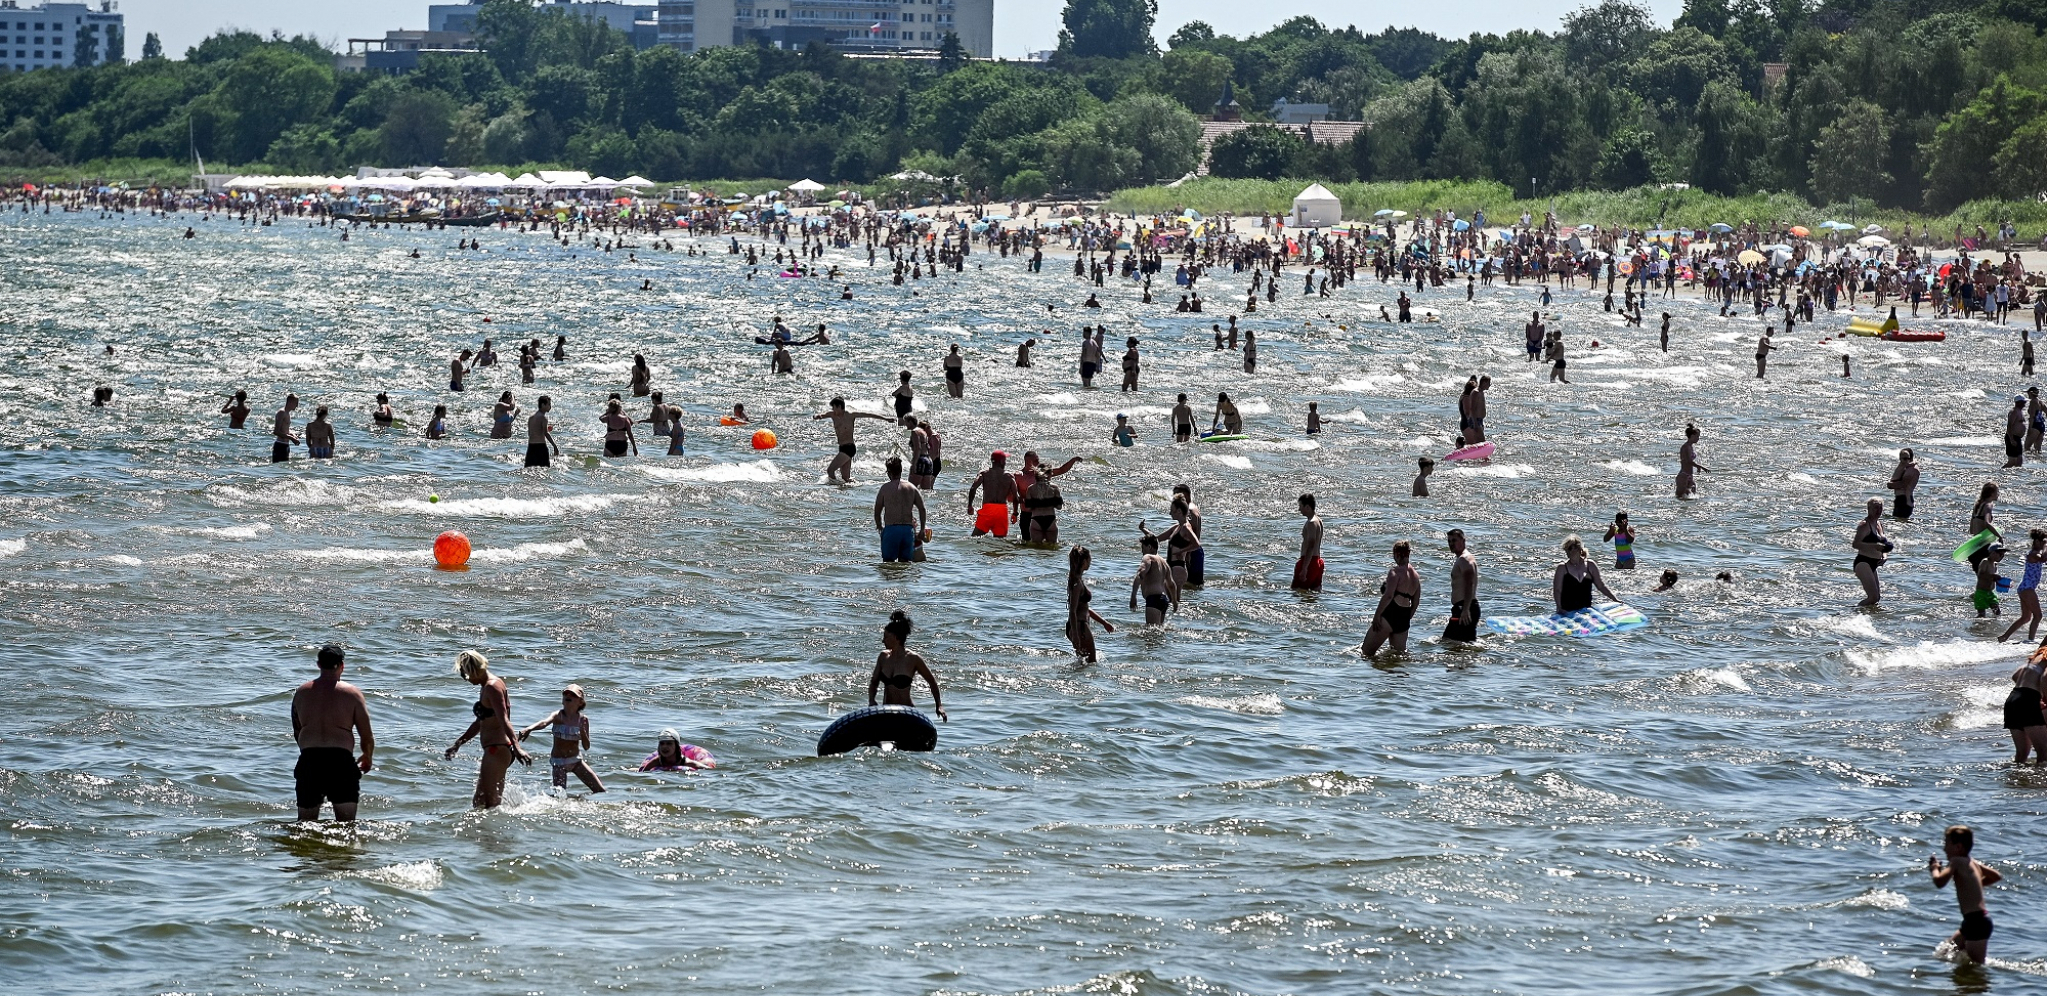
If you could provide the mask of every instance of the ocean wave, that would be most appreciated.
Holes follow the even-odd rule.
[[[238,540],[253,539],[271,530],[271,525],[259,522],[241,525],[222,527],[153,527],[160,531],[174,535],[199,536]]]
[[[25,539],[16,538],[0,540],[0,557],[8,557],[17,555],[25,552],[27,544]]]
[[[702,467],[669,467],[641,464],[635,465],[639,471],[649,476],[670,481],[704,483],[768,483],[782,480],[784,476],[778,464],[770,460],[711,465]]]
[[[1911,668],[1929,669],[1976,663],[2022,656],[2025,648],[1978,641],[1922,642],[1912,646],[1881,650],[1849,650],[1846,656],[1849,663],[1867,673],[1873,674],[1888,670]]]
[[[437,888],[443,883],[444,875],[439,865],[432,861],[424,860],[347,873],[360,879],[394,886],[416,892],[428,892]]]
[[[1610,460],[1602,462],[1602,466],[1620,473],[1635,476],[1654,476],[1661,473],[1657,468],[1641,461],[1633,460]]]
[[[1252,715],[1274,716],[1282,714],[1285,710],[1283,702],[1277,695],[1268,692],[1232,698],[1202,695],[1187,696],[1173,700],[1179,704],[1200,708],[1220,710]]]
[[[1202,459],[1213,462],[1236,469],[1249,470],[1253,467],[1252,461],[1247,457],[1231,455],[1203,454]]]
[[[602,510],[618,502],[636,500],[630,495],[586,495],[534,499],[496,498],[444,499],[437,502],[420,499],[408,499],[383,503],[380,507],[401,511],[459,517],[535,518],[556,516],[569,512],[590,512]]]
[[[206,497],[216,505],[226,507],[257,505],[294,507],[328,505],[345,505],[354,490],[319,478],[304,478],[257,485],[216,485],[207,490]]]
[[[1450,472],[1463,475],[1496,477],[1510,479],[1518,479],[1534,473],[1534,467],[1524,464],[1489,464],[1483,465],[1460,462],[1451,466]]]

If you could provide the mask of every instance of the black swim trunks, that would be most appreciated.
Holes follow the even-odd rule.
[[[280,440],[273,443],[271,462],[287,462],[290,458],[290,443]]]
[[[529,443],[524,463],[524,467],[550,467],[550,455],[548,447],[541,443]]]
[[[1963,918],[1960,930],[1961,936],[1968,941],[1987,941],[1994,931],[1994,923],[1986,912],[1979,910],[1966,913]]]
[[[1163,614],[1168,610],[1170,603],[1168,596],[1162,593],[1144,593],[1144,600],[1148,609],[1155,609]]]
[[[2005,449],[2008,459],[2019,459],[2023,454],[2023,436],[2007,435],[2004,441]]]
[[[325,800],[337,804],[354,804],[358,802],[361,772],[351,751],[340,748],[303,748],[294,770],[296,801],[300,809],[317,809]]]
[[[1893,505],[1894,517],[1901,520],[1910,518],[1914,510],[1914,493],[1907,492],[1895,494]]]
[[[1481,606],[1476,598],[1452,603],[1452,620],[1447,624],[1442,639],[1474,643],[1477,639],[1477,626],[1481,618]]]
[[[849,443],[839,445],[839,453],[848,457],[854,456],[856,452],[856,445]]]

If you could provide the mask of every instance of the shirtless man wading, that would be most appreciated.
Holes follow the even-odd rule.
[[[889,479],[878,489],[873,508],[873,521],[879,533],[883,563],[913,562],[918,542],[926,523],[926,510],[920,490],[902,480],[903,466],[900,458],[892,456],[886,461],[885,468]]]
[[[1481,608],[1476,593],[1478,574],[1475,558],[1467,551],[1465,535],[1461,529],[1451,529],[1447,535],[1447,545],[1454,558],[1450,578],[1451,600],[1451,616],[1443,635],[1443,641],[1473,642],[1477,640],[1477,625],[1481,617]]]
[[[838,453],[829,463],[827,469],[827,481],[832,482],[836,478],[849,485],[853,483],[850,476],[852,460],[856,452],[854,437],[854,425],[857,420],[864,419],[891,421],[888,417],[866,413],[848,412],[844,397],[834,397],[829,412],[814,415],[813,420],[830,420],[833,424],[838,446]]]
[[[1291,587],[1295,589],[1319,591],[1322,586],[1325,564],[1320,553],[1324,530],[1322,521],[1316,511],[1316,498],[1311,494],[1302,494],[1298,500],[1300,514],[1306,519],[1303,526],[1300,554],[1294,571]]]
[[[288,394],[281,409],[275,413],[273,424],[273,434],[274,438],[271,462],[287,462],[290,458],[290,445],[300,442],[299,437],[291,431],[292,414],[300,404],[295,394]]]
[[[356,820],[360,777],[371,769],[375,743],[363,693],[354,685],[340,681],[345,653],[339,645],[327,644],[318,653],[319,676],[301,685],[292,697],[291,710],[293,733],[301,752],[294,771],[298,820],[317,821],[323,803],[332,801],[335,819],[346,822]],[[362,751],[359,760],[354,753],[356,733],[360,734]]]
[[[999,450],[991,453],[990,466],[978,474],[970,486],[967,499],[970,514],[975,516],[972,536],[991,535],[1006,538],[1011,520],[1009,507],[1016,495],[1016,483],[1014,477],[1005,469],[1007,453]],[[982,501],[976,505],[977,493]]]
[[[551,432],[551,423],[548,418],[551,408],[551,396],[542,396],[537,399],[535,413],[528,418],[529,443],[524,463],[525,467],[550,467],[550,448],[555,456],[560,454]]]

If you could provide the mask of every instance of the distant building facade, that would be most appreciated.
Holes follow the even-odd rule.
[[[657,9],[654,5],[613,2],[609,0],[548,0],[540,9],[560,12],[573,17],[597,20],[632,37],[635,48],[643,50],[659,44]],[[477,18],[483,4],[479,3],[435,4],[428,6],[428,31],[475,33]]]
[[[775,47],[797,49],[817,41],[852,54],[889,54],[938,50],[948,34],[956,34],[967,57],[993,57],[993,0],[684,0],[660,0],[658,18],[660,43],[687,52],[720,46],[765,43]]]
[[[16,0],[0,0],[0,69],[21,72],[78,65],[81,41],[91,48],[86,65],[104,65],[117,39],[125,52],[124,20],[115,3],[105,0],[97,4],[73,3],[46,3],[29,7]]]

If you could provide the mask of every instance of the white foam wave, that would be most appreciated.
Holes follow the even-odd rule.
[[[1636,476],[1654,476],[1660,473],[1658,469],[1644,462],[1635,460],[1611,460],[1602,462],[1603,466],[1620,473]]]
[[[25,539],[8,539],[0,541],[0,557],[14,556],[25,552],[27,544]]]
[[[458,517],[534,518],[555,516],[570,512],[590,512],[607,508],[619,501],[633,500],[631,496],[617,495],[586,495],[535,499],[495,498],[445,499],[436,502],[420,499],[409,499],[384,503],[381,507],[400,511]]]
[[[1345,379],[1332,385],[1331,390],[1358,393],[1366,393],[1383,389],[1392,385],[1405,382],[1407,378],[1400,374],[1365,374],[1359,376]]]
[[[1236,403],[1240,413],[1247,415],[1268,414],[1273,410],[1270,403],[1262,400],[1251,400]]]
[[[1804,484],[1812,484],[1816,485],[1820,483],[1816,477],[1802,472],[1793,472],[1786,475],[1788,480]]]
[[[1201,708],[1222,710],[1245,714],[1274,716],[1282,714],[1286,710],[1282,701],[1276,694],[1262,693],[1233,698],[1213,696],[1197,695],[1175,699],[1177,703]]]
[[[290,369],[308,369],[320,366],[320,360],[316,355],[303,353],[279,353],[265,355],[260,359],[264,364],[274,367]]]
[[[1872,674],[1894,669],[1911,668],[1929,669],[1976,663],[2019,656],[2024,650],[2010,645],[1972,641],[1932,642],[1923,641],[1913,646],[1882,650],[1851,650],[1846,654],[1848,662],[1863,671]]]
[[[217,505],[228,507],[253,505],[292,506],[343,505],[353,492],[350,488],[317,478],[285,480],[274,484],[249,486],[223,485],[208,489],[207,498]]]
[[[2002,445],[2002,441],[1999,437],[1985,436],[1958,436],[1956,437],[1943,437],[1926,440],[1925,445],[1932,445],[1966,447],[1994,447]]]
[[[1712,694],[1727,690],[1753,692],[1752,688],[1731,665],[1718,668],[1701,669],[1685,672],[1677,676],[1676,681],[1680,689],[1706,694]]]
[[[259,522],[241,525],[222,527],[158,527],[161,531],[175,535],[202,536],[238,540],[253,539],[272,530],[270,525]]]
[[[1842,901],[1838,905],[1846,907],[1868,907],[1885,910],[1902,910],[1910,907],[1909,897],[1880,887]]]
[[[364,880],[378,882],[417,892],[429,892],[439,887],[445,878],[439,865],[432,861],[419,861],[354,872],[354,876]]]
[[[1854,955],[1824,959],[1816,963],[1814,967],[1836,971],[1863,979],[1874,978],[1875,970]]]
[[[641,464],[635,466],[643,473],[664,480],[700,483],[767,483],[782,480],[784,475],[776,463],[769,460],[713,465],[702,467],[669,467]]]
[[[1481,465],[1461,463],[1452,465],[1450,472],[1463,475],[1484,476],[1512,479],[1518,479],[1533,473],[1534,467],[1524,464],[1503,464]]]
[[[1225,455],[1203,454],[1203,459],[1236,469],[1249,470],[1253,468],[1252,461],[1246,457],[1231,455]]]
[[[1076,405],[1080,404],[1078,396],[1068,393],[1058,393],[1049,395],[1041,395],[1038,400],[1042,403],[1056,405]]]
[[[557,557],[589,550],[583,539],[578,538],[563,542],[519,544],[508,548],[491,548],[475,550],[472,554],[471,562],[498,563],[523,561],[546,557]]]

